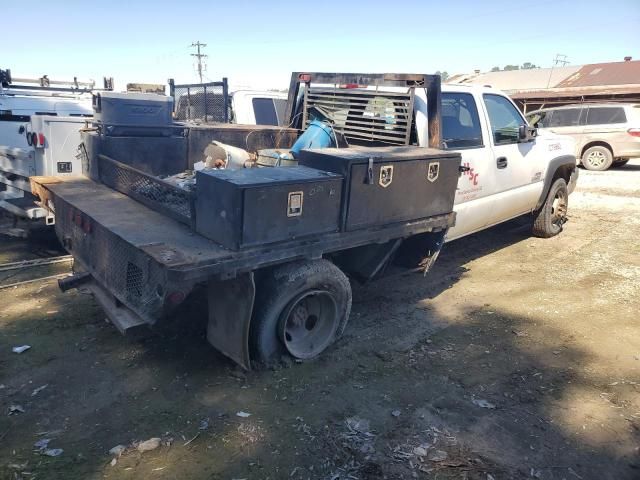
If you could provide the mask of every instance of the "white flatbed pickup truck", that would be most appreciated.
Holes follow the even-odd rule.
[[[220,178],[279,178],[302,171],[292,166],[216,172],[198,172],[195,193],[185,192],[136,168],[144,161],[123,163],[103,155],[97,155],[97,178],[54,179],[34,177],[30,182],[41,203],[55,214],[57,235],[75,259],[76,274],[59,282],[63,291],[86,283],[93,290],[112,322],[123,331],[163,320],[200,285],[207,284],[209,316],[207,339],[212,345],[245,368],[278,361],[282,354],[305,360],[317,356],[344,332],[351,306],[351,280],[370,281],[396,268],[428,270],[437,258],[447,233],[452,240],[521,215],[533,215],[533,233],[546,238],[560,233],[566,217],[568,196],[576,180],[576,163],[571,139],[551,135],[538,137],[508,96],[489,88],[442,86],[438,75],[408,74],[292,73],[285,115],[286,124],[303,132],[289,150],[305,170],[339,176],[339,188],[298,187],[298,183],[287,182],[273,202],[266,202],[273,181],[260,180],[252,194],[208,186],[206,175],[222,174]],[[304,201],[309,226],[324,218],[336,218],[336,226],[326,233],[297,234]],[[234,231],[253,241],[247,245],[222,246],[217,219],[235,223]],[[325,204],[315,209],[307,205],[322,196],[330,197],[341,191],[335,216]],[[182,165],[185,159],[156,148],[149,148],[155,161],[167,160]],[[234,126],[236,137],[228,143],[239,148],[247,145],[245,128]],[[247,215],[247,198],[256,207]],[[305,145],[294,155],[299,142]],[[275,235],[276,239],[255,236]]]

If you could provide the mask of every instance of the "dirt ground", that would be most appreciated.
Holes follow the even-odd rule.
[[[640,479],[640,159],[625,166],[604,173],[582,171],[577,190],[570,198],[570,221],[558,237],[546,240],[530,237],[526,221],[515,221],[447,245],[433,270],[426,278],[416,274],[386,279],[365,287],[354,287],[353,313],[344,337],[318,360],[267,371],[245,373],[208,346],[204,334],[204,312],[194,306],[162,332],[132,338],[119,336],[90,295],[75,291],[63,295],[51,281],[0,290],[0,479],[490,479]],[[49,254],[47,249],[4,237],[0,242],[0,263]],[[136,442],[159,437],[161,446],[144,454],[135,448]],[[11,353],[12,346],[32,345],[24,354]],[[117,445],[128,447],[119,457],[108,453]],[[46,449],[64,449],[58,457],[45,456]],[[47,448],[37,449],[33,443],[49,438]],[[23,408],[9,415],[12,406]]]

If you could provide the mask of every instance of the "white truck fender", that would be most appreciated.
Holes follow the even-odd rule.
[[[539,210],[544,203],[554,180],[561,177],[567,181],[569,194],[574,190],[578,176],[578,169],[576,163],[575,155],[561,155],[550,160],[546,172],[542,192],[534,210]]]

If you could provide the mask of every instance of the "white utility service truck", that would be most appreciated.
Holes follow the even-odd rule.
[[[95,82],[56,81],[44,76],[38,79],[12,78],[10,70],[0,70],[0,209],[18,217],[34,220],[46,218],[46,210],[35,204],[28,178],[34,175],[57,176],[66,176],[80,173],[81,168],[77,150],[80,142],[80,131],[87,119],[93,115],[91,90],[95,88]],[[105,79],[105,88],[111,88],[112,79]]]

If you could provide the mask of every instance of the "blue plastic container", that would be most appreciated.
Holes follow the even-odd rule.
[[[304,133],[299,137],[291,148],[290,151],[294,158],[296,158],[302,149],[319,148],[335,147],[335,136],[330,126],[324,122],[317,120],[312,120]]]

